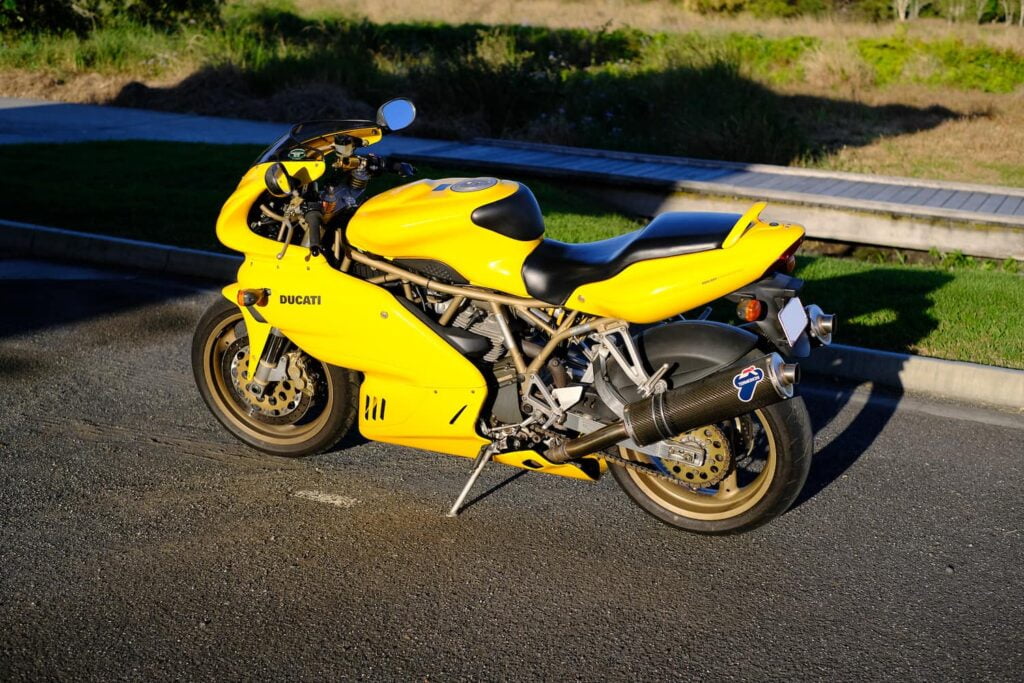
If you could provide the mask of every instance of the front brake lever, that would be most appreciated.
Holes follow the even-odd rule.
[[[285,234],[284,244],[281,250],[277,255],[277,260],[282,260],[291,242],[294,230],[294,226],[290,219],[290,218],[285,217],[284,221],[282,224],[282,230]]]

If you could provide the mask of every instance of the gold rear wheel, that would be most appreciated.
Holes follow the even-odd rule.
[[[754,412],[733,421],[694,430],[685,436],[691,442],[706,440],[702,445],[709,458],[714,457],[729,463],[724,475],[710,484],[701,483],[703,472],[626,449],[619,449],[621,457],[648,466],[644,470],[611,463],[614,477],[626,492],[641,508],[667,524],[696,532],[713,534],[732,533],[752,529],[781,514],[792,504],[806,479],[810,464],[812,441],[810,421],[801,398],[795,398]]]
[[[207,311],[199,323],[193,340],[192,355],[194,377],[202,397],[218,420],[237,437],[251,446],[272,454],[295,457],[324,451],[336,444],[349,430],[354,420],[357,401],[357,375],[351,371],[327,365],[294,348],[285,353],[286,373],[282,379],[269,383],[263,395],[257,397],[246,380],[246,369],[254,360],[249,357],[248,340],[244,320],[237,306],[227,300],[218,300]]]

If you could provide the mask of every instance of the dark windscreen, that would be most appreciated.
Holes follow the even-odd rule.
[[[345,134],[349,131],[379,127],[374,122],[362,120],[323,120],[299,123],[265,150],[257,159],[255,164],[278,161],[320,160],[323,156],[323,151],[312,144],[328,136]]]

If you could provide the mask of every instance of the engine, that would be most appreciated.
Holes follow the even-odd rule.
[[[500,359],[505,353],[506,349],[500,325],[494,315],[489,311],[474,305],[469,305],[462,310],[454,320],[453,325],[488,339],[491,344],[491,348],[483,357],[484,362],[493,363]]]

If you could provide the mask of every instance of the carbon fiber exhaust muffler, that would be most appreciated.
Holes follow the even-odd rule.
[[[563,463],[604,449],[628,438],[640,446],[649,445],[701,426],[727,420],[792,397],[795,384],[799,382],[799,365],[785,363],[779,354],[773,353],[752,362],[736,364],[696,382],[651,396],[625,406],[622,420],[549,449],[543,455],[552,463]]]

